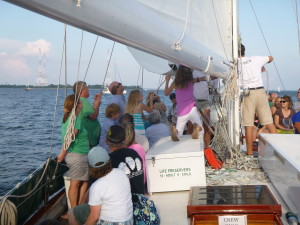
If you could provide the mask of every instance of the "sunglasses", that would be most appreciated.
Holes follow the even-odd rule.
[[[118,82],[117,88],[121,87],[119,86],[123,84],[119,83]]]
[[[280,103],[286,103],[288,101],[280,101]]]

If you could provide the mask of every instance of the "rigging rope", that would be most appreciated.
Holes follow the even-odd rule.
[[[104,79],[102,85],[102,89],[104,86],[105,82],[108,72],[108,68],[109,70],[110,63],[114,49],[115,45],[115,41],[114,40],[112,48],[108,62],[105,74]]]
[[[185,34],[187,27],[189,15],[190,1],[191,0],[188,0],[186,11],[186,16],[184,28],[183,32],[181,36],[178,41],[175,42],[175,50],[179,50],[177,51],[181,50],[180,43],[182,40]]]
[[[80,50],[79,58],[78,65],[77,79],[76,79],[78,82],[79,78],[80,68],[81,62],[80,64],[81,60],[82,47],[83,41],[83,36],[84,32],[82,31],[81,41]]]
[[[117,72],[120,82],[123,83],[121,77],[121,76],[118,70],[115,60],[114,61],[114,65],[116,73]]]
[[[57,88],[56,91],[56,97],[54,111],[54,116],[52,125],[52,129],[50,143],[50,151],[49,153],[51,157],[52,155],[52,148],[53,144],[54,132],[56,120],[57,111],[58,99],[59,93],[60,83],[62,72],[63,61],[65,49],[66,41],[66,40],[64,37],[63,46],[61,59],[60,70],[59,75]]]
[[[80,90],[79,92],[76,91],[78,94],[78,96],[75,96],[74,106],[70,114],[69,124],[68,124],[66,133],[64,137],[63,149],[66,150],[68,149],[71,144],[75,139],[75,131],[76,113],[75,114],[77,105],[78,102],[79,94],[81,91],[83,87],[83,85],[81,85]],[[86,71],[83,81],[85,81],[90,65],[97,43],[98,39],[99,36],[97,36],[93,49]]]
[[[257,17],[256,13],[252,4],[251,0],[249,0],[250,4],[252,9],[258,25],[264,40],[267,48],[270,55],[271,57],[272,55],[270,49],[267,42],[264,34],[260,24]],[[275,61],[273,59],[273,63],[277,74],[281,84],[285,92],[285,88],[284,86],[281,78],[278,71]]]
[[[236,64],[232,69],[228,79],[225,84],[224,92],[221,95],[221,103],[212,105],[217,108],[216,109],[219,120],[215,123],[212,123],[215,129],[214,133],[214,137],[211,144],[212,147],[222,159],[224,161],[225,159],[238,169],[244,169],[248,171],[259,167],[257,161],[254,159],[249,158],[244,156],[240,150],[238,146],[234,146],[231,141],[231,139],[228,133],[227,125],[228,123],[228,119],[224,111],[224,107],[229,108],[227,107],[231,101],[235,101],[238,95],[239,89],[237,80],[238,78],[237,69],[236,71]],[[216,103],[219,101],[215,99]]]
[[[298,7],[297,0],[295,0],[295,12],[296,20],[297,28],[298,42],[298,46],[299,56],[300,54],[300,37],[299,24],[298,11]]]
[[[66,40],[67,36],[67,32],[66,30],[67,26],[65,23],[64,29],[65,33],[64,37],[64,41],[65,45],[64,44],[65,56],[64,54],[65,58],[64,58],[65,60],[65,99],[67,96],[67,61],[66,63],[67,57],[67,44]]]

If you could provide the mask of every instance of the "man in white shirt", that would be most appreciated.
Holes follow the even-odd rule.
[[[245,47],[241,44],[238,61],[239,82],[240,88],[244,90],[245,95],[243,101],[243,124],[246,128],[246,137],[247,155],[253,156],[253,130],[255,114],[256,113],[259,119],[259,123],[262,125],[266,125],[270,133],[277,133],[275,126],[273,122],[272,116],[268,102],[268,97],[264,89],[261,74],[261,72],[264,72],[264,65],[273,61],[273,56],[257,56],[245,57]]]
[[[129,225],[133,224],[133,209],[130,183],[129,179],[122,170],[112,167],[111,159],[106,150],[101,147],[97,146],[89,151],[88,155],[89,169],[89,173],[91,177],[97,179],[90,188],[88,204],[82,204],[69,210],[68,215],[68,222],[73,225],[82,224],[110,224]]]
[[[203,118],[204,138],[205,149],[206,148],[208,148],[211,140],[211,132],[208,126],[206,126],[210,124],[210,107],[209,94],[209,90],[208,83],[206,77],[207,75],[199,71],[195,70],[193,72],[193,78],[198,80],[197,81],[199,82],[194,83],[194,95],[197,108]],[[214,90],[218,87],[218,81],[217,77],[210,76],[212,77],[210,77]]]

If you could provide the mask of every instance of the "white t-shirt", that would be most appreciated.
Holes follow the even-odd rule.
[[[127,221],[131,219],[133,214],[133,210],[131,192],[130,184],[128,178],[122,170],[114,168],[110,173],[103,177],[95,181],[92,185],[90,189],[89,198],[89,205],[94,206],[101,205],[100,219],[107,221],[114,222],[122,222]]]
[[[268,63],[270,57],[266,56],[252,56],[250,57],[244,57],[238,58],[238,62],[239,80],[239,84],[241,88],[254,88],[263,86],[263,83],[261,75],[261,71],[263,66]]]
[[[196,100],[208,100],[209,92],[208,85],[206,81],[202,81],[194,83],[194,96]],[[194,70],[193,73],[193,78],[197,78],[206,77],[207,75],[197,70]],[[218,86],[218,79],[216,79],[211,81],[214,87],[217,88]]]

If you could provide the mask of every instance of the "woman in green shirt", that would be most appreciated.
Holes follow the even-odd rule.
[[[88,187],[88,181],[89,177],[88,172],[88,161],[87,156],[90,148],[86,129],[84,127],[80,118],[76,117],[74,130],[75,138],[71,143],[67,150],[62,147],[62,151],[58,157],[58,162],[63,161],[64,157],[69,169],[68,173],[67,171],[67,176],[70,177],[70,187],[68,193],[71,208],[83,203],[84,197]],[[62,128],[62,141],[64,144],[64,139],[67,132],[68,125],[70,121],[70,115],[74,106],[75,99],[75,95],[73,94],[65,98],[64,107],[64,114]],[[75,113],[77,117],[80,112],[82,108],[82,102],[79,100],[77,104]]]

